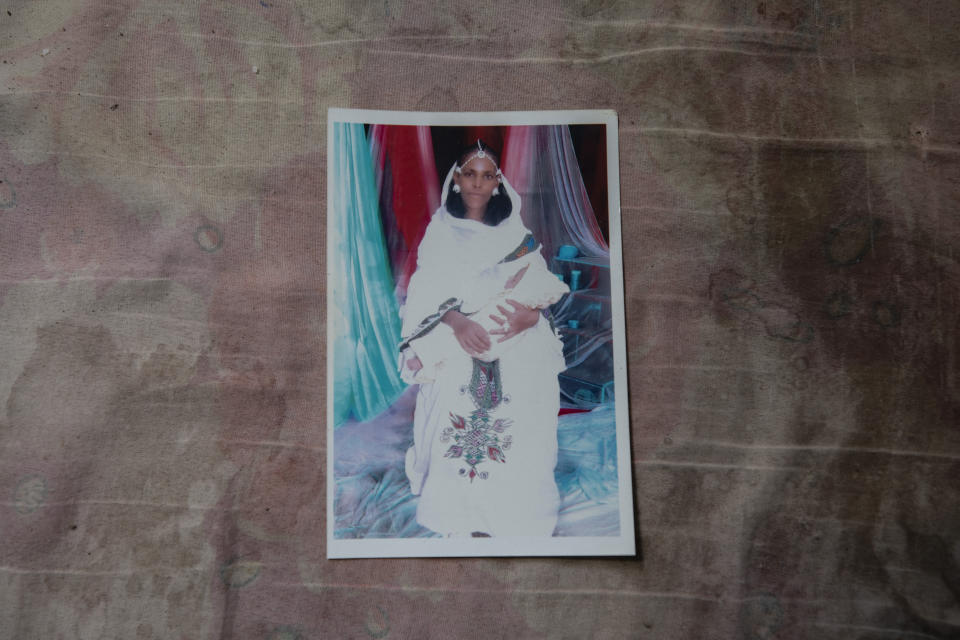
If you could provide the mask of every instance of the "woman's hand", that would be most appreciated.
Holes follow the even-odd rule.
[[[489,317],[502,326],[489,332],[492,335],[500,335],[498,342],[503,342],[536,325],[540,317],[539,310],[525,306],[514,300],[508,298],[507,302],[515,309],[511,311],[500,305],[496,306],[505,319],[493,315]]]
[[[480,324],[470,319],[458,311],[450,310],[444,316],[442,321],[453,329],[454,334],[461,346],[468,355],[475,356],[487,351],[491,345],[489,334]]]
[[[413,372],[417,372],[423,367],[422,363],[418,357],[414,356],[406,361],[407,368]]]

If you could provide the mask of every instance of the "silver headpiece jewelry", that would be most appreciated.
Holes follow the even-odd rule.
[[[461,175],[462,171],[461,168],[466,166],[476,158],[489,158],[496,168],[496,174],[499,180],[502,174],[500,169],[490,155],[482,147],[479,138],[477,141],[477,151],[471,153],[461,165],[456,166],[455,172]]]

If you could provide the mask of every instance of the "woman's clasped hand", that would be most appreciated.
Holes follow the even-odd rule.
[[[502,305],[496,305],[502,316],[492,315],[488,316],[500,326],[488,332],[483,326],[458,311],[451,310],[443,317],[443,322],[450,326],[457,340],[465,352],[472,356],[477,356],[489,350],[491,346],[491,335],[500,336],[497,342],[503,342],[518,335],[524,331],[536,325],[540,317],[540,313],[537,309],[528,307],[512,299],[507,299],[507,303],[513,308],[509,309]]]
[[[540,312],[536,309],[528,307],[512,299],[506,300],[513,307],[512,311],[499,304],[497,308],[503,316],[503,318],[493,315],[488,316],[495,322],[499,324],[500,328],[489,331],[490,335],[501,335],[497,342],[503,342],[536,325],[540,317]]]
[[[491,340],[486,330],[478,323],[456,310],[451,310],[444,315],[443,322],[450,326],[457,340],[466,353],[472,356],[478,355],[488,350],[491,345]]]

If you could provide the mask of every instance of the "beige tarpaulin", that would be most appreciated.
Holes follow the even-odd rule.
[[[949,1],[772,0],[754,3],[570,1],[523,3],[57,0],[9,0],[0,14],[0,639],[51,638],[749,638],[946,638],[960,634],[960,552],[957,307],[960,182],[960,77],[956,74],[960,7]],[[324,244],[326,111],[329,106],[444,111],[612,108],[619,113],[631,420],[640,559],[325,560]]]

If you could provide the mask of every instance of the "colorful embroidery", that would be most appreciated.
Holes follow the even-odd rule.
[[[540,244],[537,242],[532,234],[527,234],[521,242],[519,246],[502,259],[500,263],[510,262],[518,259],[540,248]]]
[[[492,362],[485,362],[474,358],[472,375],[468,388],[475,405],[480,409],[491,411],[502,403],[502,383],[499,359]]]
[[[423,319],[411,335],[401,341],[398,347],[398,351],[401,352],[408,347],[410,342],[421,337],[433,329],[436,325],[440,323],[443,315],[452,309],[459,309],[463,302],[455,298],[450,298],[441,304],[436,312]]]
[[[488,471],[477,471],[477,465],[488,459],[497,462],[506,462],[504,451],[510,448],[512,441],[512,435],[502,435],[506,429],[511,426],[512,421],[501,418],[494,419],[491,414],[505,399],[502,394],[502,385],[498,361],[488,362],[473,359],[473,372],[470,383],[463,391],[469,391],[476,408],[467,418],[450,412],[451,426],[446,427],[441,434],[441,442],[453,441],[444,456],[451,458],[462,458],[469,466],[469,470],[465,467],[459,470],[460,475],[469,478],[471,482],[477,477],[485,480],[488,476]]]

